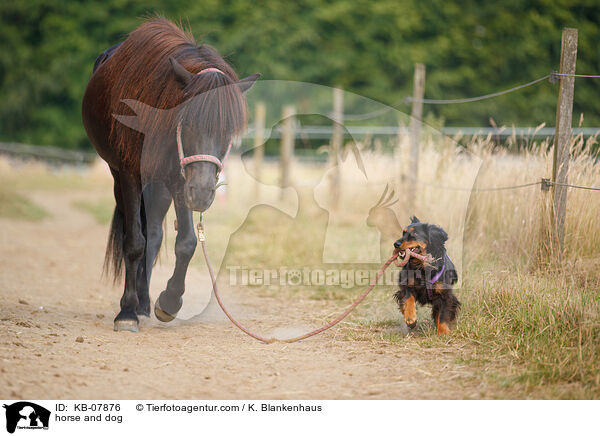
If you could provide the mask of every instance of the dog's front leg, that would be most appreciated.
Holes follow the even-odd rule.
[[[395,294],[395,298],[398,304],[399,308],[403,315],[406,323],[408,327],[412,329],[416,327],[417,321],[417,317],[415,296],[408,289],[403,287]]]

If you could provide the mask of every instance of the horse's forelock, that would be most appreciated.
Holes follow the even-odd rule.
[[[215,138],[226,143],[230,137],[241,134],[246,127],[246,110],[244,96],[232,78],[217,72],[205,73],[194,79],[186,89],[186,94],[190,96],[182,106],[177,118],[185,123],[192,125],[199,134]]]

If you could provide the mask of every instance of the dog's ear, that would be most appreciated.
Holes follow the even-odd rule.
[[[411,224],[417,223],[421,221],[415,216],[410,216]]]
[[[428,224],[428,250],[434,258],[440,258],[444,255],[445,247],[445,243],[448,239],[448,235],[440,226]]]

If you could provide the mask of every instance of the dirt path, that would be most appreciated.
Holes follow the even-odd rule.
[[[162,324],[154,319],[145,321],[138,334],[112,332],[112,320],[117,311],[121,290],[99,279],[108,229],[95,223],[90,216],[71,207],[75,194],[39,193],[32,197],[53,215],[39,224],[0,219],[0,398],[127,399],[143,398],[214,399],[254,398],[259,399],[412,399],[495,398],[506,394],[482,382],[473,369],[456,363],[460,350],[456,345],[433,348],[421,347],[415,338],[397,344],[346,340],[338,328],[301,343],[262,345],[243,335],[221,316]],[[283,317],[280,311],[286,302],[250,295],[244,296],[245,320],[264,332],[284,324],[313,326],[312,319]],[[306,304],[323,306],[326,302],[308,302]],[[164,284],[163,273],[156,276]]]

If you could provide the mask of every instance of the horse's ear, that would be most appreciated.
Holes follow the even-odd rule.
[[[242,92],[243,93],[247,92],[255,83],[261,76],[260,74],[254,74],[239,80],[236,84]]]
[[[410,218],[411,220],[411,224],[417,223],[421,221],[415,216],[411,216]]]
[[[185,88],[189,83],[192,79],[194,75],[186,69],[176,60],[172,57],[169,57],[169,60],[173,69],[176,79],[179,84],[181,88]]]

